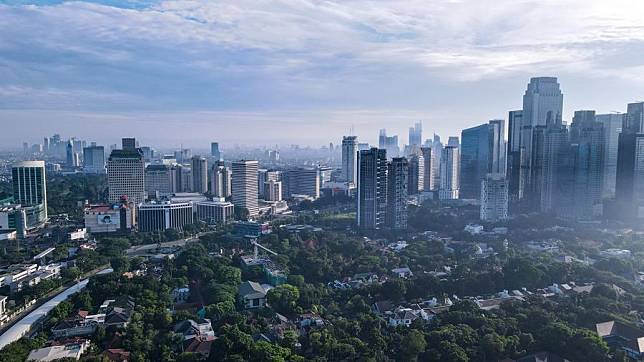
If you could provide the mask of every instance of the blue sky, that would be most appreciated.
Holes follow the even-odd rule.
[[[323,144],[340,139],[353,126],[361,140],[374,142],[379,128],[386,127],[406,141],[406,128],[422,119],[426,138],[432,130],[444,137],[461,133],[460,129],[494,118],[506,118],[508,110],[520,108],[522,95],[530,76],[558,76],[564,93],[564,114],[568,121],[575,109],[595,109],[599,112],[624,111],[626,103],[644,98],[644,2],[638,1],[539,0],[455,1],[314,1],[310,0],[158,1],[0,1],[0,122],[14,124],[12,132],[0,132],[0,144],[10,146],[55,132],[108,142],[129,134],[153,144],[205,144],[214,139],[226,144]]]

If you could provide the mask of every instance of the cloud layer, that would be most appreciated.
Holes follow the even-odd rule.
[[[6,1],[0,7],[0,121],[17,112],[26,118],[44,110],[90,114],[126,112],[133,121],[146,112],[189,114],[193,111],[250,113],[246,125],[305,123],[305,127],[326,123],[318,114],[348,115],[366,110],[374,113],[374,122],[402,130],[408,123],[390,115],[418,115],[440,132],[455,132],[461,127],[505,115],[507,110],[520,107],[520,96],[530,75],[556,75],[562,79],[568,114],[577,106],[605,111],[621,108],[644,92],[644,24],[641,20],[643,1],[542,0],[538,1],[383,1],[243,0],[225,1],[37,1]],[[346,118],[345,123],[328,120],[330,131],[341,134],[353,121]],[[27,133],[38,127],[37,117],[24,124],[33,128],[16,131]]]

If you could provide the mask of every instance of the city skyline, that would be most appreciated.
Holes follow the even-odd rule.
[[[525,89],[525,80],[535,76],[557,76],[566,99],[562,119],[570,124],[574,110],[593,109],[599,114],[622,111],[625,103],[636,102],[644,90],[644,78],[637,75],[644,66],[636,55],[644,42],[644,31],[637,16],[641,3],[629,1],[607,4],[592,2],[542,3],[537,7],[530,2],[505,2],[496,7],[481,1],[474,5],[456,1],[432,3],[381,4],[373,9],[365,4],[290,2],[271,4],[188,2],[119,1],[79,2],[54,1],[24,2],[9,1],[0,6],[0,30],[7,35],[0,57],[0,120],[14,124],[12,132],[0,134],[0,144],[18,147],[17,139],[35,142],[34,129],[46,134],[59,132],[107,143],[131,132],[148,144],[209,143],[214,136],[228,144],[287,144],[320,145],[349,133],[352,127],[362,140],[375,144],[378,129],[383,128],[405,140],[408,126],[422,119],[425,136],[435,132],[445,138],[489,119],[505,118],[508,110],[521,108],[520,90]],[[150,132],[150,123],[162,123],[164,132]],[[487,10],[485,20],[478,17],[481,9]],[[548,19],[549,27],[543,27],[542,19]]]

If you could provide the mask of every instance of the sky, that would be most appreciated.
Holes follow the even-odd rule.
[[[362,142],[376,142],[378,129],[384,127],[407,143],[407,128],[422,120],[425,139],[435,132],[446,138],[465,128],[497,118],[507,118],[507,111],[521,108],[521,100],[530,76],[558,76],[564,96],[564,120],[569,122],[574,110],[594,109],[601,113],[625,111],[627,103],[644,99],[644,1],[538,0],[409,1],[325,0],[239,0],[147,1],[123,0],[83,1],[0,1],[0,146],[19,146],[23,141],[39,142],[43,136],[59,133],[112,144],[122,136],[135,136],[146,144],[176,146],[183,144],[206,145],[215,140],[223,144],[256,145],[288,144],[317,145],[340,142],[342,135],[356,134]]]

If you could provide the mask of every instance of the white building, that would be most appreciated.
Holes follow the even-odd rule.
[[[355,184],[357,180],[357,150],[358,152],[357,137],[355,136],[344,136],[342,142],[342,177],[343,181],[349,182]]]
[[[266,201],[282,201],[282,181],[268,181],[264,183],[264,190],[263,194]]]
[[[135,225],[135,219],[134,204],[130,203],[129,205],[109,204],[103,204],[87,205],[84,210],[84,219],[85,227],[89,233],[102,233],[117,232],[123,227],[124,229],[129,230]]]
[[[508,219],[508,181],[502,174],[497,173],[493,174],[489,174],[481,182],[481,192],[480,199],[481,203],[480,210],[480,220],[488,222],[496,222],[506,220]]]
[[[255,216],[259,214],[258,201],[258,173],[259,163],[255,160],[240,160],[232,163],[232,197],[233,203],[236,207],[248,210],[248,216]]]
[[[168,229],[181,229],[186,225],[194,223],[193,216],[193,208],[192,203],[188,202],[175,203],[173,202],[164,202],[160,203],[148,203],[139,205],[137,218],[140,231],[146,232],[157,231],[162,231]]]
[[[217,166],[213,167],[211,177],[211,192],[214,197],[222,198],[231,197],[231,169],[222,165]]]
[[[454,199],[459,199],[459,150],[457,146],[448,145],[443,148],[440,160],[440,180],[439,199],[443,200]]]
[[[202,201],[194,203],[196,211],[196,216],[198,220],[211,224],[215,224],[228,223],[234,219],[234,206],[233,204],[222,199],[215,201]]]

